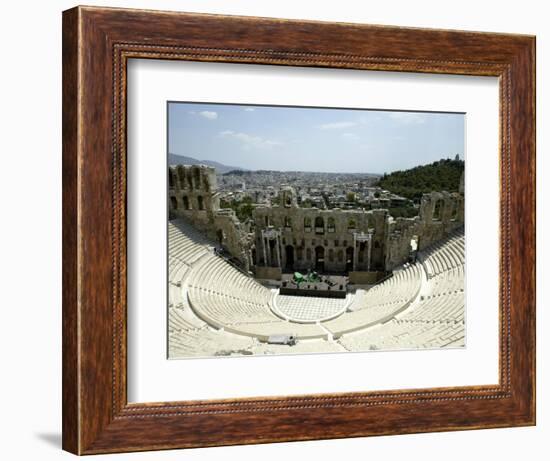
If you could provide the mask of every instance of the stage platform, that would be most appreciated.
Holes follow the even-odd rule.
[[[347,293],[348,278],[344,276],[332,275],[320,275],[318,281],[309,281],[305,280],[300,283],[296,283],[293,273],[283,273],[281,277],[281,284],[279,293],[282,295],[297,296],[305,296],[327,298],[345,298]]]

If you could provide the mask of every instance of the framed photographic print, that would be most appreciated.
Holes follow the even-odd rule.
[[[535,424],[535,39],[529,36],[87,7],[77,7],[63,13],[63,447],[70,452],[84,454],[529,425]]]

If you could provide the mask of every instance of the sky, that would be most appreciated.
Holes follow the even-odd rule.
[[[429,163],[444,158],[464,157],[465,115],[453,113],[413,112],[376,110],[216,104],[168,102],[168,147],[170,153],[192,157],[201,160],[212,160],[228,165],[253,170],[310,171],[318,172],[385,173]]]

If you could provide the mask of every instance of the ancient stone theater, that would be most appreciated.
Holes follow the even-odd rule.
[[[393,218],[388,209],[324,209],[299,206],[295,190],[289,185],[279,185],[277,205],[255,204],[251,219],[241,223],[232,209],[221,208],[216,173],[213,168],[201,165],[179,166],[168,168],[169,195],[168,249],[169,273],[169,358],[217,356],[359,351],[426,348],[462,347],[465,340],[464,311],[464,194],[436,191],[422,195],[417,216],[410,218]]]

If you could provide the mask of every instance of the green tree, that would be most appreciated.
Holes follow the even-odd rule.
[[[399,170],[383,176],[376,185],[385,189],[395,194],[417,201],[421,198],[422,194],[434,191],[439,191],[458,192],[461,176],[464,171],[464,161],[455,158],[455,160],[447,159],[442,159],[431,164],[419,166],[408,170]]]

